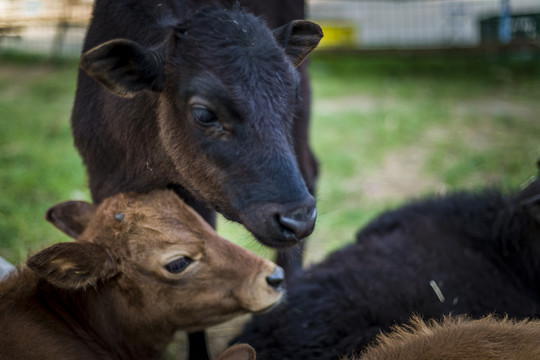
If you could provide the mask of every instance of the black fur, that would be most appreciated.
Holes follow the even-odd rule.
[[[476,318],[490,313],[507,314],[513,317],[538,317],[540,313],[540,242],[539,219],[535,213],[538,209],[539,183],[535,182],[527,189],[515,195],[505,195],[495,189],[478,192],[460,192],[413,202],[396,210],[387,212],[373,221],[357,234],[357,242],[331,254],[321,263],[310,268],[290,282],[287,302],[269,314],[255,317],[235,341],[248,343],[256,349],[259,360],[280,359],[326,360],[361,351],[381,330],[386,331],[392,325],[406,322],[413,313],[427,317],[439,317],[443,314],[467,314]],[[439,298],[434,289],[439,288],[444,298]]]
[[[241,223],[266,245],[279,248],[294,245],[313,230],[315,203],[306,185],[296,159],[293,142],[294,115],[299,107],[299,75],[294,66],[316,46],[322,35],[319,25],[306,21],[294,21],[273,31],[259,18],[238,8],[228,9],[213,6],[197,7],[186,1],[115,1],[97,0],[85,43],[72,118],[74,140],[86,166],[93,200],[97,203],[118,192],[151,190],[157,188],[173,187],[187,201],[210,220],[209,210],[216,210],[229,219]],[[208,109],[202,116],[213,123],[208,126],[196,122],[193,113],[195,107]],[[293,217],[297,220],[294,228],[287,227],[281,219]]]

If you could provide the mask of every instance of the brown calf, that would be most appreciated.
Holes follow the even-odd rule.
[[[172,191],[159,190],[146,194],[120,194],[107,199],[99,206],[83,202],[66,202],[48,210],[46,218],[77,241],[54,244],[29,258],[26,267],[21,267],[0,284],[0,359],[159,359],[176,330],[196,331],[248,312],[260,312],[269,309],[281,299],[283,275],[281,267],[219,237],[209,225],[192,209],[183,203]]]
[[[527,320],[517,321],[506,318],[499,319],[489,316],[475,321],[465,317],[447,317],[441,322],[431,321],[427,323],[418,317],[413,318],[410,325],[397,327],[390,333],[378,335],[376,344],[365,351],[362,356],[352,358],[358,360],[434,360],[525,360],[540,359],[540,320]]]

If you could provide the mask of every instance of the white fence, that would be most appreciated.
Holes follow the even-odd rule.
[[[321,24],[325,33],[321,48],[344,48],[365,50],[392,49],[468,48],[512,42],[523,42],[540,48],[540,0],[314,0],[306,0],[308,17]],[[92,8],[93,0],[0,0],[0,49],[15,49],[25,51],[50,53],[56,56],[78,55]]]
[[[419,0],[413,1],[365,0],[309,0],[309,17],[321,23],[326,30],[327,38],[323,40],[321,46],[349,47],[367,49],[390,48],[405,48],[409,49],[437,47],[442,48],[473,47],[498,41],[501,21],[509,21],[509,27],[503,27],[502,31],[508,33],[506,43],[512,40],[540,41],[540,0]]]
[[[55,56],[72,55],[79,55],[87,24],[90,18],[93,0],[0,0],[0,49],[15,49],[21,51],[49,53]]]

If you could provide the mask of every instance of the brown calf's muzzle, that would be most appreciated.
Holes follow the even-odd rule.
[[[272,272],[268,275],[268,271],[261,274],[256,280],[252,293],[247,292],[245,300],[245,305],[247,310],[254,313],[262,313],[268,311],[278,304],[279,304],[283,297],[284,291],[284,271],[280,266],[274,265],[272,262],[273,268]]]
[[[207,240],[206,256],[211,273],[209,276],[213,279],[215,292],[218,287],[223,287],[223,296],[219,298],[217,302],[225,302],[227,297],[243,312],[263,312],[273,307],[281,301],[284,291],[284,270],[272,262],[253,253],[216,235],[212,240]],[[220,303],[213,305],[219,307]]]
[[[276,286],[274,283],[275,279],[274,273],[281,273],[283,276],[283,271],[281,267],[277,267],[272,274],[268,275],[265,274],[258,277],[251,288],[240,289],[237,293],[238,299],[245,311],[253,313],[263,313],[268,311],[280,303],[283,297],[284,291],[284,277],[281,275],[281,280],[277,280],[280,284]]]

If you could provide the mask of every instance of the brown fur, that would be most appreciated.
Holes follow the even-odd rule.
[[[250,346],[246,344],[237,344],[230,347],[223,352],[217,360],[256,360],[256,353],[254,349]]]
[[[267,278],[277,270],[275,265],[219,237],[209,225],[171,191],[159,190],[146,194],[120,194],[105,200],[99,207],[81,202],[63,203],[51,209],[47,216],[56,226],[78,236],[76,241],[56,244],[29,258],[26,267],[20,267],[0,284],[0,359],[159,359],[176,330],[196,331],[221,322],[243,313],[265,311],[281,299],[281,288],[269,286]],[[182,272],[175,273],[168,272],[164,266],[182,255],[193,260]],[[81,209],[83,216],[65,209]],[[87,216],[94,209],[94,216]]]
[[[512,320],[507,318],[499,319],[489,316],[475,321],[465,317],[445,317],[441,322],[433,321],[426,322],[416,316],[412,319],[410,325],[395,327],[390,333],[379,335],[374,346],[369,347],[361,356],[352,358],[358,360],[381,360],[386,359],[401,360],[525,360],[540,359],[540,320]]]

